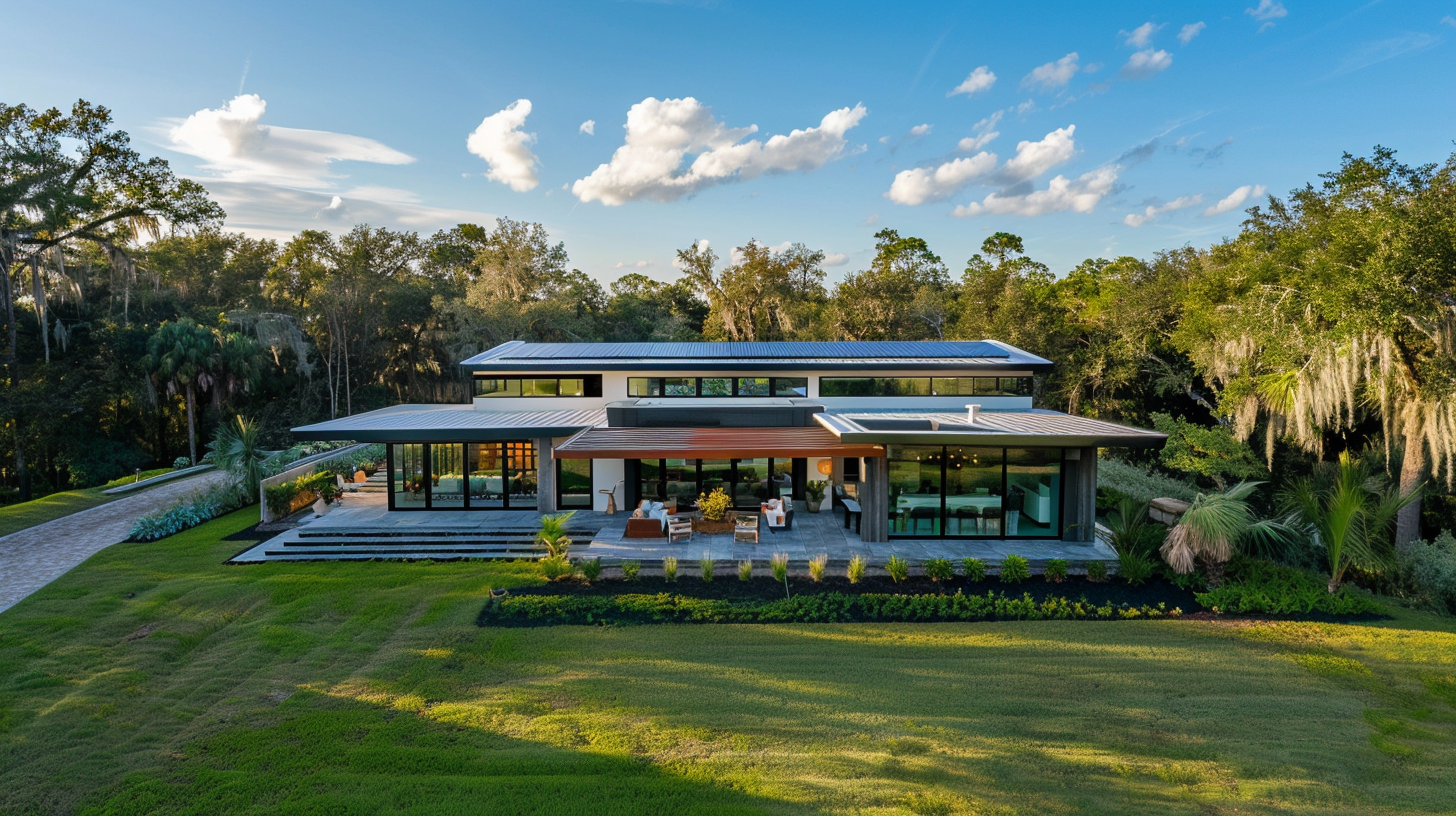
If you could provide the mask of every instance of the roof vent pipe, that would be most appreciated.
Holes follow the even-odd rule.
[[[968,404],[966,407],[968,411],[968,424],[975,424],[981,409],[980,404]]]

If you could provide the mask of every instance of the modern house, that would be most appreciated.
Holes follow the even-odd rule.
[[[756,509],[769,496],[801,498],[810,479],[831,480],[862,507],[860,537],[869,543],[896,538],[1092,539],[1098,447],[1160,447],[1166,438],[1151,431],[1034,407],[1032,379],[1051,362],[997,341],[872,342],[531,343],[512,340],[460,363],[474,380],[471,404],[403,405],[293,429],[298,439],[377,441],[388,447],[389,508],[392,512],[592,509],[631,508],[643,498],[692,500],[721,486],[739,507]]]

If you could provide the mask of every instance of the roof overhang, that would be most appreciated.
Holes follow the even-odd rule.
[[[1167,440],[1165,435],[1136,427],[1040,409],[1001,411],[979,411],[973,424],[967,415],[944,412],[870,411],[827,412],[815,414],[816,421],[846,443],[863,444],[958,445],[984,447],[1102,447],[1161,448]]]
[[[606,423],[605,409],[538,411],[496,411],[478,410],[472,405],[448,404],[407,404],[309,425],[292,429],[294,436],[302,440],[350,440],[364,442],[467,442],[568,436],[588,427]]]
[[[553,456],[564,459],[654,459],[671,458],[704,459],[834,457],[884,457],[883,445],[846,442],[824,428],[808,426],[804,427],[744,427],[722,428],[629,427],[611,428],[594,427],[582,431],[556,447]]]

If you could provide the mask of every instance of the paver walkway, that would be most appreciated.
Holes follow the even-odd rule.
[[[158,486],[144,492],[35,526],[0,538],[0,613],[9,608],[101,550],[126,539],[136,519],[172,503],[178,498],[226,478],[224,473],[209,471],[197,476]]]

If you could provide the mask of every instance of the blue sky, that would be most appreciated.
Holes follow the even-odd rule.
[[[1157,3],[762,3],[718,2],[470,3],[59,3],[28,6],[0,51],[0,98],[43,108],[84,98],[110,107],[140,148],[204,183],[229,212],[229,227],[281,238],[304,227],[342,230],[359,221],[422,231],[502,216],[541,222],[568,247],[572,265],[604,280],[628,270],[673,280],[673,251],[705,238],[723,256],[752,237],[772,246],[798,240],[828,253],[832,280],[869,262],[875,231],[888,226],[927,239],[955,273],[995,230],[1021,234],[1031,255],[1064,272],[1086,257],[1133,255],[1230,236],[1262,190],[1279,196],[1337,166],[1341,154],[1387,144],[1408,162],[1442,161],[1456,139],[1456,2],[1316,2],[1305,0]]]

